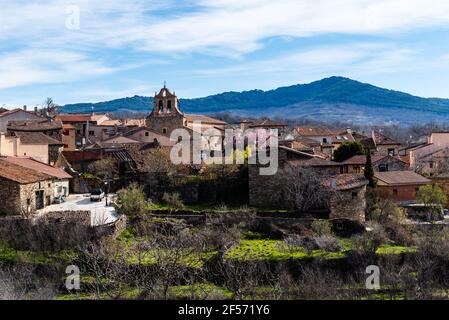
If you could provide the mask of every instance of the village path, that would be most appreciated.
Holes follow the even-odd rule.
[[[115,222],[118,218],[118,214],[116,212],[114,207],[110,206],[106,206],[106,198],[100,201],[94,202],[90,201],[90,194],[83,194],[81,195],[71,195],[67,197],[65,202],[60,204],[54,204],[43,209],[39,211],[39,214],[43,214],[51,212],[76,211],[91,211],[91,226],[98,226],[107,224]],[[113,196],[114,195],[109,195],[109,203]]]

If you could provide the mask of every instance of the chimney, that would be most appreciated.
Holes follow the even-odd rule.
[[[24,112],[25,111],[27,111],[27,106],[25,104],[23,107]]]
[[[38,106],[34,107],[34,110],[35,114],[38,114],[38,107],[36,107]]]
[[[347,127],[346,130],[346,131],[348,134],[352,134],[353,132],[351,127]]]

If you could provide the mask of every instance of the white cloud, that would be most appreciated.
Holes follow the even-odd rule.
[[[310,37],[322,34],[376,34],[386,35],[428,27],[449,25],[449,0],[338,0],[188,0],[184,1],[166,0],[44,0],[33,3],[27,0],[11,1],[3,1],[0,13],[0,54],[0,89],[39,83],[55,83],[107,74],[129,68],[108,60],[101,54],[111,49],[123,52],[145,54],[154,52],[172,55],[176,58],[185,54],[196,53],[240,58],[263,47],[266,39],[273,37]],[[222,72],[246,69],[255,72],[313,72],[326,69],[330,72],[346,67],[351,68],[356,65],[364,73],[387,71],[396,65],[402,65],[412,55],[407,49],[399,48],[371,53],[369,49],[340,47],[326,47],[288,55],[281,60],[267,60],[256,63],[239,64]],[[67,15],[66,8],[73,5],[80,7],[80,30],[68,30],[65,26]],[[221,71],[216,69],[201,71],[204,73]]]

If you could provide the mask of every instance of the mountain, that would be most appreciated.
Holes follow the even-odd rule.
[[[449,99],[423,98],[397,91],[385,89],[346,78],[340,77],[332,77],[307,84],[300,84],[268,91],[256,90],[240,92],[227,92],[202,98],[188,99],[180,99],[181,110],[188,113],[198,113],[211,114],[221,112],[227,112],[247,116],[267,116],[293,119],[305,117],[311,119],[325,121],[338,121],[359,124],[373,124],[400,123],[406,125],[434,121],[438,122],[449,121]],[[64,112],[74,113],[90,112],[92,107],[97,113],[122,111],[151,112],[154,98],[138,96],[105,102],[72,104],[64,106]]]

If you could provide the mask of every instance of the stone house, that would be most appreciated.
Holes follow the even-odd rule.
[[[381,197],[391,199],[397,202],[413,202],[417,200],[417,192],[420,187],[431,184],[431,180],[428,179],[412,171],[390,171],[388,172],[376,172],[375,177],[380,198]]]
[[[381,155],[376,155],[372,156],[373,170],[377,172],[400,171],[409,170],[408,164],[398,158],[389,155],[385,156]],[[343,173],[363,173],[365,168],[366,160],[366,156],[361,155],[357,155],[343,162]]]
[[[330,219],[348,219],[365,223],[366,199],[366,188],[368,182],[363,175],[357,174],[341,174],[330,180],[326,180],[329,185],[335,189],[334,199],[331,200],[330,205]]]
[[[345,218],[361,222],[365,222],[365,209],[366,207],[365,196],[367,181],[361,174],[341,174],[342,169],[341,164],[327,160],[319,156],[294,150],[284,147],[280,147],[279,154],[279,168],[277,172],[274,176],[266,176],[260,175],[260,165],[249,165],[248,173],[249,175],[249,204],[252,206],[266,208],[286,208],[286,196],[284,192],[284,182],[288,177],[283,176],[287,174],[285,170],[286,166],[290,166],[294,168],[307,168],[316,172],[322,179],[322,188],[333,188],[335,192],[329,208],[316,208],[328,210],[329,218]]]
[[[61,114],[56,117],[56,120],[61,121],[63,125],[71,125],[76,128],[75,133],[75,138],[76,148],[79,148],[87,144],[102,140],[103,136],[103,128],[99,128],[97,127],[106,121],[112,120],[105,114],[93,114]]]
[[[33,170],[47,175],[52,178],[52,183],[53,193],[52,198],[55,198],[61,196],[67,197],[69,194],[69,182],[72,176],[67,173],[63,170],[38,161],[34,159],[27,157],[5,157],[0,159],[13,165],[21,166],[21,167]]]
[[[33,213],[40,209],[52,204],[54,198],[53,193],[53,178],[46,174],[5,161],[0,158],[0,198],[5,200],[0,207],[0,214],[5,215],[28,215]]]
[[[414,159],[414,170],[424,176],[428,177],[432,177],[441,175],[449,172],[449,147],[440,149],[425,155],[423,155],[418,159]]]
[[[28,121],[11,121],[8,123],[7,130],[8,133],[26,132],[29,133],[41,133],[61,142],[62,142],[62,137],[63,125],[61,121],[53,120],[42,119],[38,121],[34,120]]]
[[[30,112],[26,110],[25,106],[24,109],[17,109],[11,110],[1,109],[0,112],[0,132],[5,132],[7,131],[8,123],[12,121],[25,121],[30,120],[39,121],[44,119],[36,113],[34,112]]]
[[[372,138],[376,147],[376,154],[379,155],[385,155],[397,156],[399,153],[399,149],[401,146],[401,144],[394,140],[379,132],[373,130],[372,133]]]
[[[129,131],[124,134],[124,136],[143,143],[148,143],[157,142],[162,146],[172,146],[176,143],[173,141],[168,137],[152,130],[150,128],[144,127],[140,127]]]

